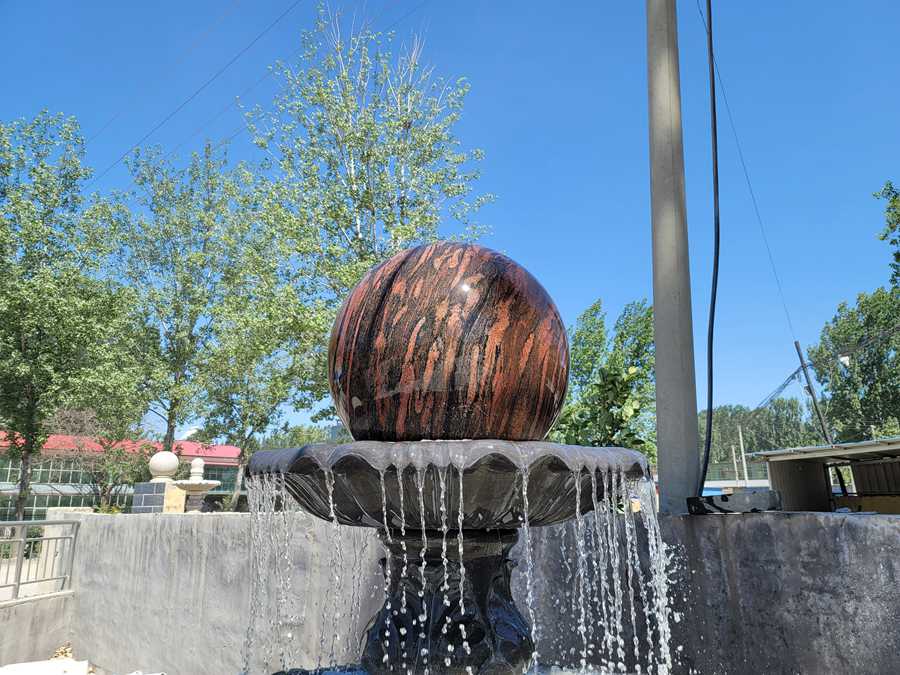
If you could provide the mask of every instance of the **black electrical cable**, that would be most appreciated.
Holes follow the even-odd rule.
[[[711,451],[713,412],[713,379],[714,367],[713,354],[715,315],[717,295],[720,243],[720,224],[717,125],[716,94],[715,87],[715,63],[713,45],[712,11],[711,0],[706,0],[706,19],[710,101],[711,127],[712,173],[714,228],[713,266],[709,310],[707,341],[707,408],[703,457],[699,483],[697,487],[697,496],[701,496],[707,475]]]

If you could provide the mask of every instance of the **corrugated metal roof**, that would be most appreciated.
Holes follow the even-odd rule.
[[[833,445],[809,446],[748,453],[750,456],[771,461],[784,461],[814,459],[820,459],[834,461],[848,461],[873,460],[900,457],[900,436],[848,443],[837,443]]]

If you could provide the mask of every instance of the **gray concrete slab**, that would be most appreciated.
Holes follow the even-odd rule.
[[[37,598],[33,597],[18,601],[0,603],[0,667],[9,664],[48,658],[60,647],[70,639],[73,622],[74,599],[71,592],[64,592],[53,596]]]
[[[674,627],[674,641],[681,646],[681,672],[737,674],[882,675],[900,672],[900,516],[866,516],[826,513],[764,513],[756,514],[662,518],[663,537],[675,547],[679,562],[673,578],[674,602],[682,617]]]
[[[672,575],[674,603],[682,618],[673,625],[673,648],[680,659],[675,672],[713,674],[881,675],[900,670],[900,517],[807,513],[768,513],[724,516],[675,516],[662,518],[663,535],[675,550],[677,565]],[[237,673],[250,607],[252,575],[249,518],[248,514],[112,515],[75,515],[82,523],[75,568],[76,599],[71,630],[76,658],[87,658],[111,672]],[[330,640],[322,641],[322,616],[337,612],[346,624],[354,601],[361,605],[349,633],[360,635],[366,619],[378,603],[378,554],[371,529],[353,534],[307,518],[297,525],[290,559],[283,562],[293,597],[307,597],[306,617],[296,625],[296,665],[306,666],[330,650]],[[568,589],[559,587],[559,528],[534,529],[537,564],[548,580],[538,600],[548,606]],[[28,620],[0,614],[0,653],[12,643],[10,632],[28,631]],[[349,582],[366,575],[370,595],[353,598],[346,589],[361,587]],[[65,635],[66,606],[54,613],[54,635]],[[336,644],[335,658],[350,660],[355,648],[352,642]],[[274,672],[278,663],[252,665],[253,674]],[[341,537],[343,556],[331,557],[333,537]],[[552,628],[575,639],[573,627],[560,622]],[[273,584],[270,598],[277,602],[281,591]]]

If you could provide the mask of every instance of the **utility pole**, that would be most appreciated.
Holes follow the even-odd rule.
[[[688,241],[686,215],[676,7],[675,0],[647,0],[648,99],[649,107],[654,332],[656,353],[655,369],[656,381],[658,468],[661,512],[682,513],[687,511],[686,499],[696,493],[700,470]]]
[[[811,379],[803,352],[799,342],[795,340],[794,343],[806,381],[809,394],[812,401],[813,407],[817,416],[824,439],[829,446],[833,446],[834,442],[823,415],[818,405],[816,393],[813,388]],[[845,480],[841,472],[839,467],[834,467],[842,494],[847,497],[848,492]],[[829,491],[830,493],[830,469],[826,464],[826,476],[828,477]]]
[[[819,408],[815,391],[813,388],[807,365],[799,341],[794,340],[794,343],[800,362],[801,367],[806,381],[809,394],[812,401],[815,412],[817,416],[824,439],[829,446],[833,445],[833,441],[824,417]]]
[[[741,458],[744,476],[744,482],[745,488],[749,483],[749,479],[747,467],[745,449],[742,431],[742,427],[739,423],[737,426],[738,431],[739,445],[741,454]]]
[[[731,446],[731,452],[732,456],[734,473],[735,477],[735,482],[736,484],[740,482],[740,475],[738,469],[738,465],[736,457],[735,447],[733,443]]]

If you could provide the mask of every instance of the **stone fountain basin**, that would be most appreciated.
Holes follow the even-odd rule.
[[[413,530],[459,530],[460,490],[462,494],[462,530],[514,529],[524,524],[523,478],[527,475],[528,520],[530,526],[546,526],[572,519],[576,513],[576,498],[580,490],[580,510],[583,514],[593,509],[592,489],[600,499],[609,475],[619,473],[634,481],[650,476],[645,457],[636,451],[619,448],[598,448],[564,445],[539,441],[520,442],[483,440],[392,442],[361,441],[343,444],[314,444],[296,448],[254,453],[247,471],[250,476],[269,474],[284,476],[286,489],[304,509],[322,519],[346,525]]]

